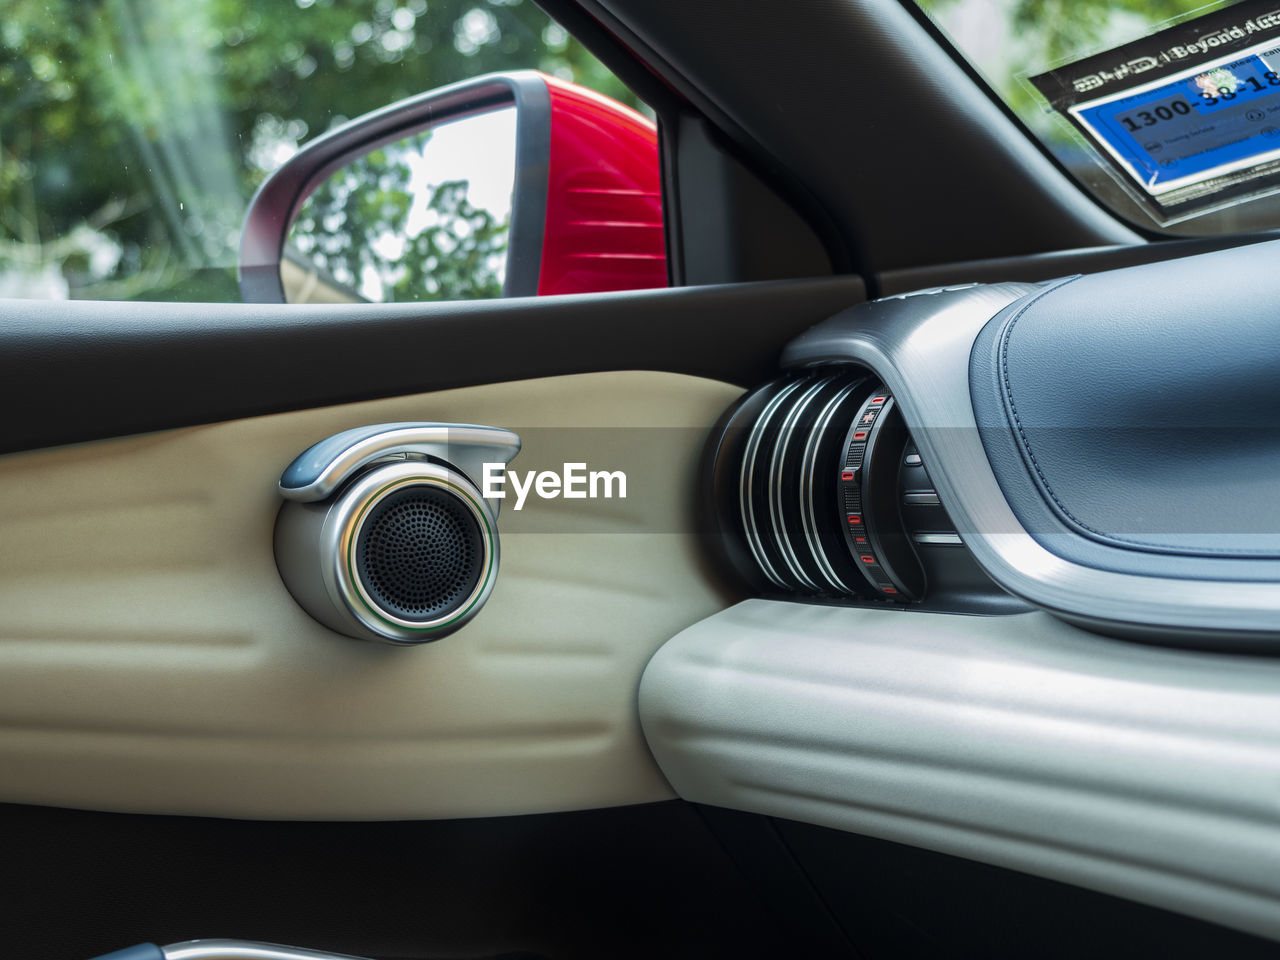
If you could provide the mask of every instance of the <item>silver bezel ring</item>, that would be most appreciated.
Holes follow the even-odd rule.
[[[463,475],[442,465],[418,461],[400,461],[380,466],[358,477],[334,502],[325,521],[321,545],[325,585],[333,601],[348,612],[365,629],[379,639],[394,643],[415,644],[433,641],[461,627],[479,611],[495,586],[499,556],[496,518],[478,489]],[[480,579],[460,607],[432,620],[414,621],[401,618],[381,607],[370,595],[355,570],[355,550],[362,523],[379,503],[389,496],[412,487],[433,487],[450,491],[471,512],[479,528],[483,554]]]

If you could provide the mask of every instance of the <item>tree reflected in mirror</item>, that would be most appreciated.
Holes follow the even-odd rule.
[[[328,177],[308,196],[291,227],[281,274],[289,302],[359,301],[386,302],[490,298],[502,296],[510,220],[511,185],[514,173],[514,130],[510,111],[500,111],[408,137],[358,157]]]

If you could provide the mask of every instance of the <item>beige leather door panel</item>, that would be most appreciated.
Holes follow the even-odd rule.
[[[8,456],[0,460],[0,800],[136,811],[262,818],[414,818],[479,816],[575,809],[658,800],[673,796],[645,747],[635,712],[638,679],[650,655],[672,634],[728,604],[696,551],[692,497],[700,447],[712,422],[740,391],[729,385],[682,375],[633,372],[566,376],[325,408]],[[346,639],[317,624],[298,607],[277,576],[271,543],[280,471],[297,453],[321,438],[355,426],[401,420],[484,423],[516,429],[526,442],[512,469],[548,468],[568,459],[628,472],[627,500],[541,500],[531,496],[519,512],[506,500],[499,519],[502,559],[495,593],[477,618],[452,637],[409,649]]]

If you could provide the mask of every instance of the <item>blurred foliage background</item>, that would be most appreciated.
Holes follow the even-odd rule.
[[[307,140],[346,120],[413,94],[491,71],[534,68],[583,84],[638,108],[635,98],[612,74],[530,0],[7,0],[0,24],[0,296],[238,301],[234,266],[243,211],[259,182]]]
[[[1068,135],[1068,127],[1049,122],[1044,103],[1025,78],[1152,33],[1195,12],[1206,13],[1232,4],[1230,0],[1045,0],[915,0],[1019,116],[1043,136],[1060,139]]]

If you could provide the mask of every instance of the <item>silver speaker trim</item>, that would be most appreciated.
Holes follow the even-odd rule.
[[[391,643],[410,644],[428,642],[455,630],[473,618],[492,592],[497,576],[499,553],[496,519],[484,498],[466,476],[445,467],[418,461],[402,461],[380,466],[359,477],[334,501],[325,520],[320,541],[322,571],[330,598],[377,638]],[[354,568],[354,552],[362,521],[375,506],[391,494],[416,485],[450,490],[469,509],[480,527],[483,552],[481,578],[458,611],[426,621],[408,621],[382,608],[366,590]]]
[[[160,948],[165,960],[361,960],[350,955],[272,944],[231,939],[204,939],[173,944]]]
[[[410,455],[429,456],[454,465],[468,476],[481,476],[486,463],[509,463],[521,449],[521,437],[506,429],[479,425],[442,423],[390,423],[362,429],[369,432],[313,466],[314,474],[308,482],[296,488],[278,484],[278,490],[284,498],[301,502],[316,502],[326,499],[353,473],[383,458]],[[316,450],[331,445],[337,438],[329,438],[300,455],[293,463],[303,461]]]

